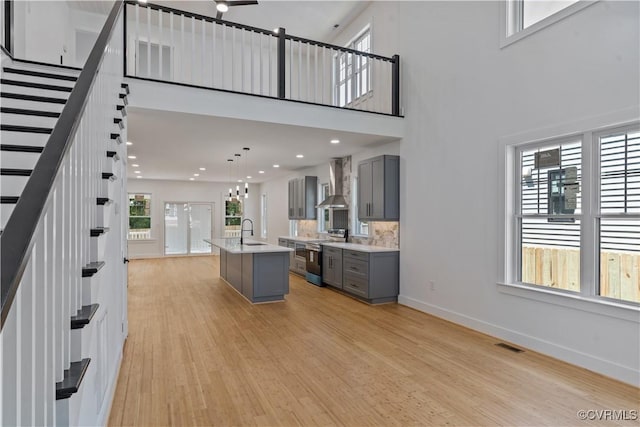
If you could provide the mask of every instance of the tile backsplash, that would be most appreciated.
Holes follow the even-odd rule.
[[[350,241],[354,243],[379,246],[390,248],[399,248],[399,222],[395,221],[388,222],[369,222],[370,233],[370,237],[360,237],[354,236],[350,237]]]
[[[298,220],[298,236],[301,237],[314,237],[314,238],[318,236],[318,231],[317,233],[318,227],[316,220]]]

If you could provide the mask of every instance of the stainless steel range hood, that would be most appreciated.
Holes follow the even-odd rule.
[[[348,208],[348,202],[342,194],[343,179],[342,158],[333,158],[330,162],[329,196],[315,207],[334,208]]]

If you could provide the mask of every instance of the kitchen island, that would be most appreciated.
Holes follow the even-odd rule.
[[[220,249],[220,277],[251,302],[256,303],[278,301],[284,301],[284,295],[289,292],[289,262],[292,249],[251,240],[245,240],[241,246],[238,238],[231,239],[205,239],[206,242]]]

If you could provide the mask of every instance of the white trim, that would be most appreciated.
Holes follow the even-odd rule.
[[[110,415],[114,400],[120,371],[122,365],[124,346],[126,339],[123,339],[120,346],[118,357],[116,361],[116,369],[114,369],[114,373],[110,379],[109,385],[105,397],[109,398],[108,399],[108,404],[104,405],[103,406],[97,416],[96,425],[101,426],[106,426]]]
[[[583,149],[585,144],[584,135],[595,135],[609,130],[637,125],[640,117],[640,106],[633,106],[597,116],[528,131],[499,138],[498,143],[499,158],[498,171],[498,194],[502,194],[500,210],[504,227],[499,229],[498,277],[502,284],[519,288],[525,288],[527,292],[512,292],[511,295],[531,298],[531,293],[548,293],[547,288],[517,284],[517,253],[514,249],[518,247],[515,219],[516,215],[516,195],[514,178],[516,171],[516,154],[517,148],[525,144],[542,144],[551,140],[561,140],[579,135],[583,138]],[[607,311],[608,316],[616,317],[611,311],[632,309],[637,306],[632,302],[610,303],[609,299],[597,297],[598,303],[610,307]],[[582,298],[594,298],[590,303],[596,302],[593,294],[597,294],[595,287],[597,283],[587,284],[583,269],[587,265],[581,261],[581,290],[588,286],[592,287],[578,296]],[[590,252],[581,259],[595,256],[595,249],[588,247],[581,248]],[[576,295],[556,292],[554,298],[570,298]],[[551,303],[546,297],[541,297],[540,301]],[[596,191],[596,185],[592,183],[591,192]],[[592,214],[595,207],[591,206]],[[598,178],[591,176],[591,180]],[[583,210],[582,215],[587,215]]]
[[[398,303],[491,336],[501,340],[505,340],[517,345],[567,362],[589,370],[594,371],[634,386],[640,386],[640,370],[636,367],[628,367],[581,352],[570,348],[509,329],[462,314],[414,299],[403,295],[399,295]]]
[[[504,48],[543,29],[572,15],[598,2],[600,0],[581,0],[549,16],[526,28],[519,30],[511,23],[512,19],[508,17],[509,9],[509,4],[515,4],[516,0],[502,0],[500,10],[500,20],[501,24],[500,33],[500,48]],[[514,31],[511,35],[507,35],[510,31]]]

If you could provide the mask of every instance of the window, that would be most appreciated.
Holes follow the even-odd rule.
[[[640,151],[640,130],[631,128],[611,131],[596,135],[596,142],[599,146],[599,207],[600,213],[597,224],[600,266],[599,283],[599,296],[628,301],[640,302]]]
[[[347,106],[357,101],[366,95],[371,91],[371,70],[369,57],[365,55],[360,55],[349,52],[341,52],[334,57],[335,79],[335,84],[334,103],[341,107]],[[367,27],[363,32],[345,47],[362,52],[371,53],[371,36],[370,29]]]
[[[240,233],[242,220],[242,200],[234,198],[230,200],[225,200],[225,220],[224,237],[240,237]]]
[[[502,20],[503,24],[507,27],[503,29],[502,47],[507,45],[558,21],[596,2],[587,0],[505,0],[503,9],[506,16]]]
[[[352,206],[353,230],[353,234],[360,236],[369,236],[369,223],[366,221],[360,221],[358,218],[358,206],[357,183],[358,177],[354,177],[352,183]]]
[[[519,148],[518,153],[520,168],[520,187],[517,212],[517,225],[519,240],[519,281],[526,283],[578,292],[580,288],[580,215],[581,139],[571,139],[564,142],[553,143],[548,145]]]
[[[322,207],[318,209],[318,218],[320,219],[318,222],[318,232],[325,232],[329,230],[330,226],[330,208]],[[320,185],[320,200],[326,200],[329,196],[329,183],[325,183]]]
[[[137,240],[151,238],[151,194],[137,194],[129,193],[129,226],[128,239]]]
[[[147,77],[155,79],[162,79],[171,80],[171,48],[168,46],[162,46],[162,50],[160,49],[160,45],[155,43],[149,43],[145,41],[138,41],[138,56],[137,60],[138,68],[136,76]]]
[[[514,160],[512,206],[508,202],[506,207],[511,219],[507,225],[507,279],[513,283],[538,288],[553,288],[564,292],[591,298],[603,298],[620,302],[640,303],[640,126],[635,125],[595,132],[589,131],[570,137],[512,146],[511,156],[507,147],[507,157]]]

